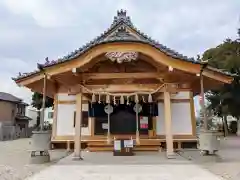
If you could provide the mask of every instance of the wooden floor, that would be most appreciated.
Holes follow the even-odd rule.
[[[137,151],[159,151],[161,148],[161,142],[160,140],[150,139],[140,139],[140,143],[135,145],[134,150]],[[113,141],[109,144],[108,145],[107,141],[93,141],[88,143],[87,148],[90,152],[103,151],[113,151]]]
[[[112,151],[113,149],[113,143],[114,139],[135,139],[135,135],[116,135],[111,137],[112,141],[110,145],[107,142],[107,137],[105,136],[92,136],[84,137],[82,140],[82,148],[86,149],[93,152],[100,151]],[[162,149],[166,148],[166,139],[149,138],[149,136],[145,135],[141,135],[140,138],[140,143],[135,146],[134,150],[137,151],[158,151]],[[195,148],[197,143],[197,139],[174,139],[174,149],[180,149],[187,145],[187,148]],[[74,142],[73,137],[72,139],[66,140],[52,140],[53,149],[74,149]]]

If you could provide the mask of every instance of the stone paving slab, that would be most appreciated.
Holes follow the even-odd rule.
[[[68,179],[77,180],[224,180],[209,172],[193,164],[177,165],[172,164],[170,165],[54,165],[27,179],[28,180],[64,180]]]
[[[118,180],[142,180],[140,179],[149,180],[221,180],[221,178],[205,169],[193,164],[179,155],[176,155],[175,159],[167,159],[164,152],[153,153],[155,152],[146,152],[138,153],[134,156],[113,156],[113,153],[107,152],[100,152],[96,153],[90,152],[83,152],[84,161],[73,161],[73,155],[66,157],[61,160],[56,164],[44,170],[28,179],[29,180],[63,180],[67,179],[80,180],[102,180],[111,180],[109,179]]]
[[[136,165],[144,165],[165,164],[187,164],[191,163],[184,158],[180,156],[177,153],[174,159],[167,159],[166,154],[165,152],[136,152],[134,156],[113,156],[113,152],[89,152],[83,151],[82,154],[84,161],[73,161],[71,155],[65,158],[60,160],[57,165]]]

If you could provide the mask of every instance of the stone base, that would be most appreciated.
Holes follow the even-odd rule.
[[[73,155],[72,160],[77,161],[84,160],[82,157],[78,156],[74,156]]]
[[[238,120],[237,123],[237,134],[236,132],[237,136],[240,136],[240,120]]]
[[[34,156],[32,157],[31,155],[30,159],[30,163],[33,164],[42,164],[50,162],[50,156],[48,155],[44,156]]]
[[[236,134],[238,135],[236,136],[240,136],[240,127],[239,129]]]
[[[166,155],[168,159],[176,159],[176,154],[173,152],[169,153],[171,152],[166,152]]]
[[[32,164],[42,164],[50,162],[50,156],[48,152],[49,151],[31,151],[30,162]]]

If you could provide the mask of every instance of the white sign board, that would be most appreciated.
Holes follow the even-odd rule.
[[[114,143],[114,150],[120,151],[121,149],[121,141],[119,140],[115,140]]]
[[[108,123],[102,123],[102,129],[108,129]]]
[[[124,140],[124,147],[131,148],[133,148],[133,140]]]
[[[143,124],[148,124],[148,117],[144,116],[141,116],[140,119],[140,123]]]
[[[148,129],[148,117],[142,116],[140,118],[140,128],[143,129]]]

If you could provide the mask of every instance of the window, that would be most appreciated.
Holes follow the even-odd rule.
[[[48,119],[52,119],[53,117],[53,112],[48,112]]]
[[[88,127],[88,111],[83,111],[82,114],[82,127]],[[74,111],[73,126],[74,127],[75,127],[76,121],[76,111]]]

